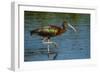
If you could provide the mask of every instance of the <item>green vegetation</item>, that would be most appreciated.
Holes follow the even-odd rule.
[[[51,12],[43,12],[29,11],[25,11],[24,14],[24,18],[25,22],[24,20],[25,26],[26,28],[36,26],[38,25],[42,27],[43,26],[50,24],[56,24],[61,23],[65,20],[66,20],[72,24],[74,25],[78,25],[79,20],[83,17],[84,17],[83,15],[88,15],[86,14],[72,13],[65,13]],[[88,21],[90,20],[84,19]],[[85,16],[86,17],[88,16]]]

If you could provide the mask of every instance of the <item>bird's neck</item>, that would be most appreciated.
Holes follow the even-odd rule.
[[[65,25],[62,25],[62,28],[64,32],[68,29],[67,28]]]

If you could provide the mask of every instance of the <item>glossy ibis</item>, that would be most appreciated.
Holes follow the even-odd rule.
[[[50,44],[54,44],[56,46],[58,45],[56,43],[51,41],[50,38],[53,37],[58,36],[62,34],[67,31],[67,27],[69,26],[70,27],[76,32],[76,29],[66,21],[63,21],[61,28],[60,26],[53,25],[49,25],[37,28],[31,31],[30,32],[31,35],[34,35],[35,34],[40,36],[43,37],[43,43],[46,44],[47,44],[48,52],[49,55],[50,53],[49,46]]]

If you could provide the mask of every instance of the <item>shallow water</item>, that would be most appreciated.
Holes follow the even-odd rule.
[[[58,47],[56,48],[52,45],[50,45],[50,51],[54,53],[50,54],[51,57],[50,58],[50,60],[61,60],[76,59],[86,59],[90,58],[90,28],[89,19],[89,15],[83,14],[80,15],[81,19],[79,19],[78,23],[79,24],[74,26],[76,29],[77,27],[77,32],[75,32],[70,28],[68,28],[68,30],[66,32],[59,36],[55,37],[54,36],[51,40],[57,43],[58,45]],[[39,27],[41,25],[30,25],[32,24],[36,24],[37,23],[30,20],[29,21],[29,17],[28,19],[24,19],[27,21],[32,23],[30,24],[30,23],[25,22],[25,24],[24,37],[25,38],[24,41],[24,51],[25,49],[24,56],[24,61],[41,61],[48,60],[49,58],[48,59],[47,45],[44,45],[42,42],[41,37],[40,37],[36,35],[30,36],[30,30],[34,29]],[[60,22],[58,25],[58,21],[56,24],[56,22],[53,24],[60,26]],[[34,19],[35,21],[35,18]]]

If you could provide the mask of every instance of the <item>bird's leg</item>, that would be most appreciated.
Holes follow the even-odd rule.
[[[48,41],[47,38],[48,37],[44,37],[42,41],[44,43]]]
[[[46,41],[49,45],[52,44],[53,44],[57,49],[58,45],[57,43],[52,41],[46,37],[44,37],[42,41],[45,45],[46,43]]]
[[[50,43],[51,45],[50,39],[49,39],[46,37],[44,37],[42,41],[44,45],[45,43],[47,46],[48,55],[50,52]]]
[[[49,43],[50,41],[52,45],[53,44],[57,49],[58,45],[57,43],[52,41],[49,39]]]
[[[50,56],[52,52],[50,50],[50,44],[52,44],[57,48],[58,47],[57,43],[50,40],[50,38],[44,37],[42,43],[43,41],[43,44],[47,45],[47,49],[48,57],[50,60]]]
[[[50,44],[47,44],[48,50],[48,55],[50,52]],[[50,42],[49,38],[47,42]]]

